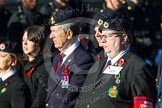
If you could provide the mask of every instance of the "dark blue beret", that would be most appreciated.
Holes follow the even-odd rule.
[[[62,9],[57,12],[54,12],[51,17],[50,20],[51,26],[64,24],[67,23],[71,23],[74,21],[71,19],[76,18],[80,16],[79,12],[80,11],[75,9],[69,8],[65,8],[67,9]]]
[[[0,42],[0,52],[6,52],[11,53],[15,53],[15,44],[13,42],[7,41],[3,41],[5,42]]]
[[[96,26],[98,26],[102,29],[115,30],[124,31],[124,32],[129,30],[130,29],[128,25],[129,25],[127,21],[123,18],[118,15],[118,14],[108,11],[104,10],[106,11],[101,12],[94,16],[94,20],[96,20]]]

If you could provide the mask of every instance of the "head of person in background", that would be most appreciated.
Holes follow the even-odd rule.
[[[51,17],[51,24],[50,31],[51,29],[50,37],[53,41],[55,48],[56,48],[60,51],[63,52],[68,48],[74,43],[78,40],[79,28],[80,30],[79,26],[79,22],[73,19],[77,18],[78,14],[72,10],[71,9],[67,9],[64,11],[65,10],[61,10],[57,13]],[[63,14],[65,15],[62,15]]]
[[[40,26],[30,26],[32,27],[28,27],[24,32],[24,34],[22,38],[22,45],[24,56],[26,60],[30,61],[34,60],[37,56],[39,56],[43,54],[44,45],[45,41],[45,37],[44,35],[43,28]]]
[[[98,26],[99,24],[102,31],[102,34],[100,35],[101,41],[101,45],[103,46],[104,50],[108,57],[112,59],[113,58],[117,56],[117,55],[128,48],[130,48],[130,46],[133,40],[132,41],[132,36],[130,30],[129,25],[126,20],[120,17],[115,14],[107,14],[106,19],[108,20],[102,19],[102,18],[98,20]]]
[[[119,10],[122,6],[123,4],[121,0],[105,0],[105,4],[107,8],[113,11],[115,11]]]
[[[90,30],[89,25],[86,23],[80,23],[80,31],[78,37],[78,39],[83,47],[86,49],[88,49],[88,44],[90,40],[89,41],[90,37],[89,30]]]
[[[90,40],[89,39],[89,34],[79,34],[78,37],[78,39],[83,47],[87,50],[88,48],[88,44]]]
[[[140,0],[131,0],[128,2],[134,3],[132,4],[136,5],[140,2],[142,1]]]
[[[69,0],[53,0],[55,1],[63,7],[65,7],[69,4]]]
[[[100,36],[102,32],[99,26],[95,26],[94,30],[95,34],[95,37],[98,43],[99,47],[102,47],[101,40]]]
[[[23,71],[21,61],[20,63],[20,58],[16,53],[15,55],[14,49],[15,51],[15,46],[12,42],[8,41],[2,41],[4,42],[0,42],[0,75],[3,79],[3,76],[6,76],[8,74],[12,75],[16,73],[19,73],[17,74],[22,75]]]
[[[102,47],[101,43],[100,45],[101,41],[100,36],[102,32],[100,28],[97,23],[98,19],[98,15],[100,14],[96,14],[93,19],[97,22],[92,26],[91,26],[90,30],[91,29],[92,34],[95,38],[97,42],[97,47],[100,46],[98,47]]]
[[[98,43],[94,40],[97,40],[93,38],[94,36],[90,33],[90,29],[91,25],[87,23],[80,23],[80,31],[78,37],[78,41],[79,39],[80,43],[89,54],[91,54],[91,56],[95,59],[98,52],[98,47],[96,47],[96,43]]]
[[[38,3],[39,0],[21,0],[21,1],[24,7],[25,6],[27,8],[31,10],[33,10],[37,7]]]
[[[4,7],[5,5],[5,0],[1,0],[0,4],[0,8]]]

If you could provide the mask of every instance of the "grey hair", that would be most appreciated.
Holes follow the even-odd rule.
[[[61,29],[66,33],[68,29],[69,30],[74,24],[75,23],[69,23],[61,25],[60,24]]]
[[[66,33],[69,29],[73,31],[73,36],[74,36],[78,35],[80,30],[79,25],[79,23],[68,23],[60,25],[61,29]]]

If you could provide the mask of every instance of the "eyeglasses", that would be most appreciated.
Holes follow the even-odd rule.
[[[100,39],[106,38],[104,39],[110,39],[114,37],[119,37],[124,33],[120,32],[116,32],[118,33],[112,33],[101,35],[99,35]]]

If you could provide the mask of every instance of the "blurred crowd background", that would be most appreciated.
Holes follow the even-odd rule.
[[[94,15],[108,8],[108,5],[116,2],[116,0],[4,0],[0,0],[0,41],[5,40],[14,41],[17,45],[17,52],[22,53],[19,47],[21,47],[21,40],[24,29],[30,26],[35,25],[44,25],[45,27],[45,33],[48,37],[50,33],[49,25],[47,23],[49,22],[47,22],[51,15],[63,8],[70,7],[77,9],[81,12],[81,16],[84,17],[89,18],[93,18]],[[139,55],[145,59],[145,61],[156,68],[157,65],[160,59],[159,58],[162,51],[162,0],[120,0],[121,4],[120,9],[116,9],[120,12],[125,16],[127,16],[128,21],[132,24],[132,31],[134,38],[134,42],[133,44],[135,49]],[[55,2],[60,1],[60,4]],[[37,3],[32,2],[37,1]],[[90,33],[89,30],[88,33]]]

